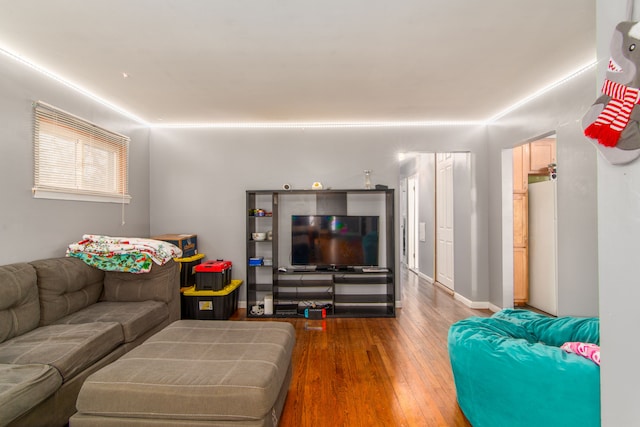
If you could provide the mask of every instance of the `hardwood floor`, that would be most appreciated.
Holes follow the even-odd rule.
[[[278,319],[292,323],[296,329],[296,345],[293,355],[294,374],[280,423],[281,427],[322,426],[470,426],[457,404],[447,349],[447,334],[450,325],[456,321],[473,315],[488,316],[491,311],[469,309],[444,291],[429,284],[412,273],[404,272],[403,309],[397,309],[397,318],[332,318],[324,320]],[[232,319],[244,319],[244,310],[240,311]]]

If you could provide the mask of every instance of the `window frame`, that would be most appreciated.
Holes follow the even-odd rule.
[[[130,204],[131,197],[128,193],[129,151],[130,138],[126,136],[103,128],[84,119],[40,101],[33,103],[34,120],[33,137],[33,169],[34,185],[32,189],[33,197],[39,198],[113,203]]]

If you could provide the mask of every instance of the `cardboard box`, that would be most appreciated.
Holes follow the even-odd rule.
[[[231,283],[220,291],[198,291],[193,287],[183,290],[181,298],[182,319],[215,320],[226,320],[234,314],[237,309],[239,289],[243,280],[232,280]]]
[[[193,256],[197,254],[197,235],[193,234],[162,234],[164,235],[153,236],[152,239],[165,241],[169,243],[173,244],[180,248],[183,252],[182,257],[189,257]]]

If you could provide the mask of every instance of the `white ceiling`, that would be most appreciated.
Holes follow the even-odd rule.
[[[485,120],[527,96],[595,60],[595,0],[132,0],[0,0],[0,48],[38,65],[151,123],[254,122],[337,122],[471,120]]]

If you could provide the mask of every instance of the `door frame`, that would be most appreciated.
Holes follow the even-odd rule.
[[[419,238],[418,234],[419,228],[419,200],[418,183],[419,177],[417,173],[407,177],[407,260],[407,265],[410,270],[419,271]]]
[[[400,191],[400,201],[399,205],[400,215],[400,231],[399,235],[400,239],[400,253],[401,263],[408,266],[408,257],[407,253],[408,249],[408,236],[407,223],[408,197],[407,191],[408,183],[407,185],[408,178],[402,178],[399,183]]]

